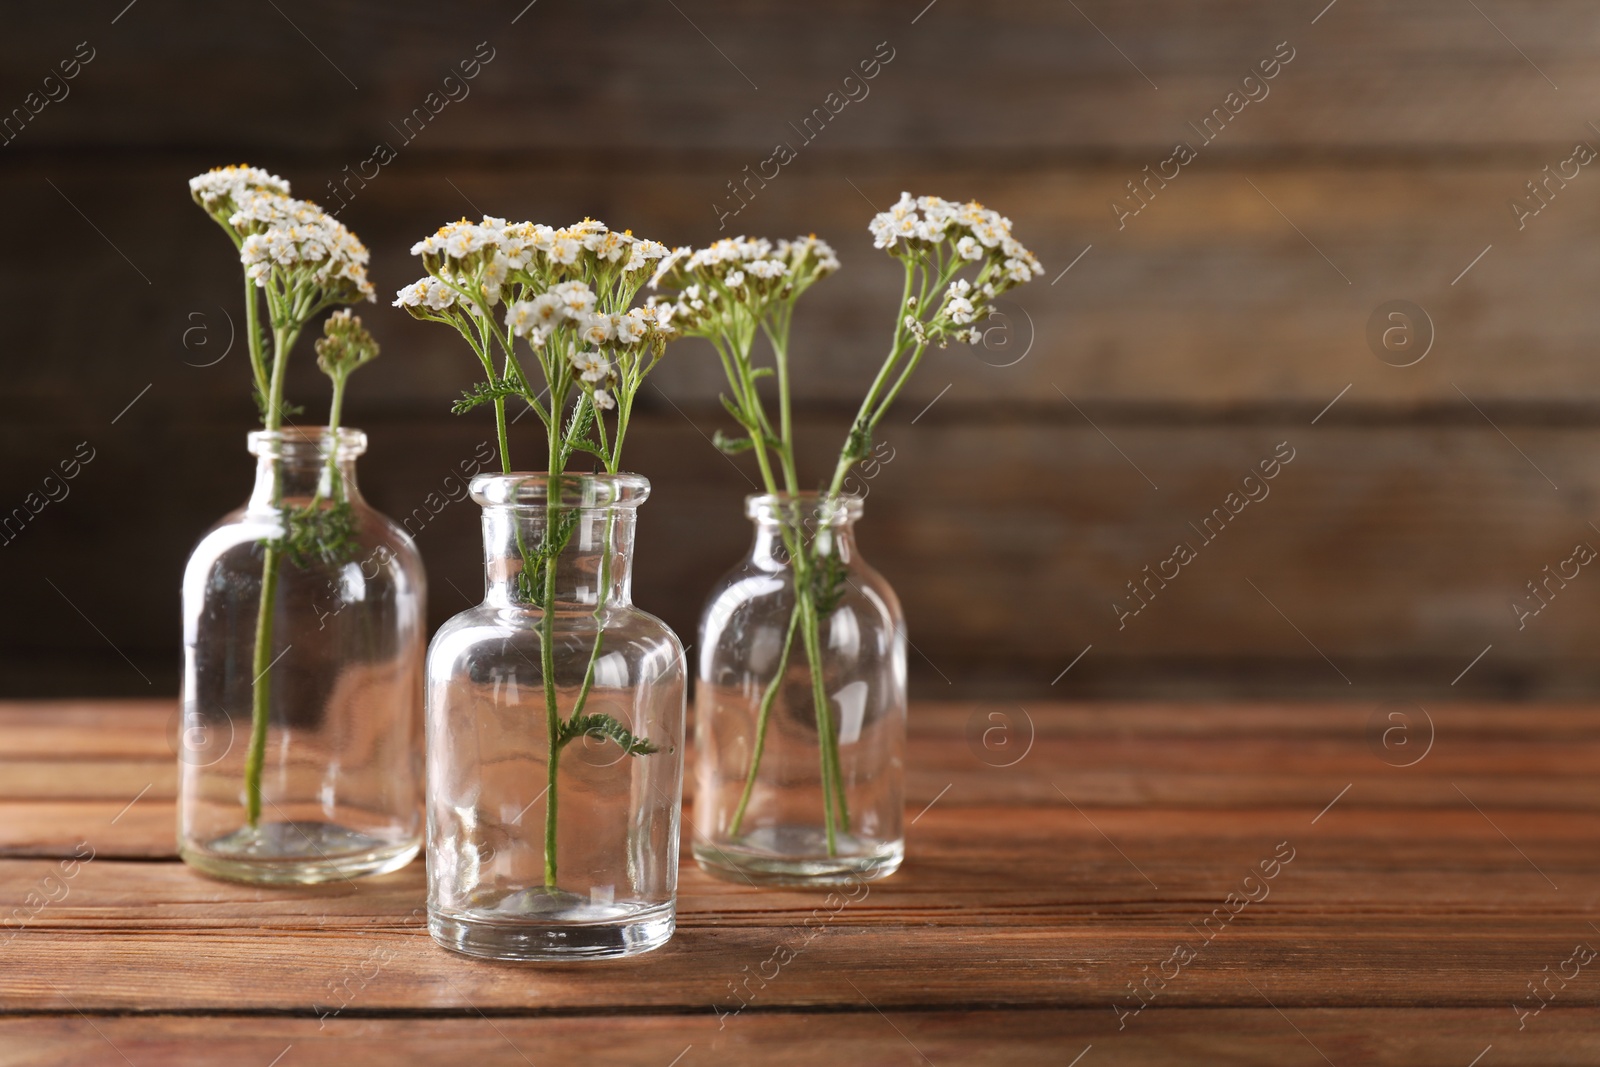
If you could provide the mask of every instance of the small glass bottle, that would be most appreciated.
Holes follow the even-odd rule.
[[[631,586],[636,509],[648,496],[649,483],[638,475],[566,474],[554,493],[546,473],[479,475],[470,486],[482,508],[486,573],[484,603],[448,620],[431,641],[427,669],[428,861],[430,932],[440,945],[471,955],[512,961],[624,957],[659,947],[674,932],[685,711],[685,668],[681,643],[664,623],[632,605]]]
[[[697,648],[695,827],[692,851],[702,869],[729,880],[761,884],[822,885],[885,877],[903,860],[903,790],[906,701],[905,633],[898,599],[883,577],[861,560],[853,529],[863,510],[860,496],[752,495],[745,504],[756,531],[749,555],[714,589],[703,611]],[[805,573],[799,610],[796,595],[797,556]]]
[[[366,451],[366,435],[356,429],[253,431],[247,441],[257,460],[256,483],[248,504],[225,517],[202,537],[187,563],[182,590],[184,653],[179,758],[178,838],[181,858],[204,873],[257,884],[322,883],[395,870],[416,856],[422,839],[422,686],[425,580],[420,559],[406,531],[365,504],[357,486],[354,460]]]

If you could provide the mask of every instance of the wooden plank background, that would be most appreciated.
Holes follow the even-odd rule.
[[[10,244],[0,268],[8,312],[0,326],[0,514],[9,513],[83,440],[96,459],[0,553],[0,693],[154,694],[176,689],[178,573],[196,535],[247,493],[250,410],[241,351],[226,352],[239,286],[227,244],[187,198],[183,180],[211,164],[246,159],[283,173],[309,198],[388,141],[398,154],[341,212],[373,249],[373,278],[386,295],[418,273],[406,247],[441,221],[478,210],[559,223],[591,214],[674,244],[712,239],[728,182],[790,140],[799,155],[730,222],[730,229],[777,236],[813,230],[836,244],[847,269],[808,297],[798,323],[799,407],[808,468],[820,475],[885,340],[896,269],[869,245],[864,223],[903,188],[980,199],[1009,215],[1048,273],[1019,293],[990,349],[936,352],[882,432],[896,457],[872,483],[861,539],[906,603],[916,692],[932,695],[1592,696],[1600,687],[1588,637],[1600,623],[1600,580],[1584,572],[1521,629],[1510,602],[1596,532],[1596,445],[1600,180],[1585,167],[1520,228],[1507,203],[1584,141],[1600,146],[1600,47],[1592,4],[1490,0],[1073,4],[1033,2],[595,3],[164,5],[98,0],[15,12],[0,45],[0,110],[16,106],[85,40],[94,58],[0,150],[0,212]],[[715,454],[705,439],[724,422],[710,350],[685,342],[662,369],[632,438],[631,463],[657,485],[642,518],[637,597],[691,640],[703,592],[743,549],[749,469]],[[473,369],[458,341],[383,304],[366,313],[386,349],[351,394],[349,419],[373,434],[361,478],[372,501],[396,518],[412,513],[491,429],[447,410]],[[1112,602],[1283,441],[1297,458],[1195,563],[1122,629]],[[472,505],[450,504],[420,532],[435,624],[476,597],[480,554]],[[1379,362],[1364,337],[1373,309],[1396,298],[1423,305],[1437,333],[1428,357],[1406,369]],[[791,130],[883,42],[894,58],[809,144]],[[1109,202],[1184,139],[1199,156],[1120,229]],[[1211,143],[1191,129],[1286,41],[1294,56]],[[473,53],[494,58],[412,141],[395,127]],[[291,391],[316,411],[323,393],[303,351]]]

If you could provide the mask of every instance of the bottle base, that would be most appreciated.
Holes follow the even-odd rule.
[[[225,880],[263,885],[312,885],[392,872],[406,866],[420,852],[421,839],[395,843],[327,822],[266,822],[255,828],[246,827],[204,843],[180,841],[179,858],[202,873]]]
[[[886,878],[903,864],[904,840],[884,842],[863,840],[847,834],[837,836],[835,854],[829,855],[824,830],[810,826],[779,826],[759,829],[721,844],[697,839],[691,848],[699,868],[721,879],[747,884],[778,886],[824,886],[849,884]]]
[[[496,908],[467,911],[429,910],[429,931],[435,942],[446,949],[477,958],[531,962],[610,959],[639,955],[663,946],[675,931],[675,904],[651,905],[619,903],[591,903],[587,897],[539,888],[510,893]],[[510,918],[519,913],[525,918]]]

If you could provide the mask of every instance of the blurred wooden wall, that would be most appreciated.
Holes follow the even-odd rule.
[[[1600,167],[1571,162],[1577,143],[1600,147],[1600,8],[1573,0],[1218,2],[616,2],[167,4],[98,0],[12,11],[0,47],[0,109],[25,106],[64,59],[93,57],[0,147],[1,285],[0,508],[10,512],[85,440],[96,458],[0,552],[0,693],[169,692],[176,688],[179,569],[196,536],[249,490],[247,369],[239,344],[224,357],[240,282],[227,242],[188,200],[184,179],[215,163],[248,160],[290,177],[298,194],[333,205],[327,189],[386,143],[396,154],[340,214],[372,247],[382,361],[356,379],[348,417],[373,437],[360,474],[369,499],[396,518],[413,512],[491,432],[488,418],[448,413],[474,368],[460,342],[387,306],[388,294],[419,273],[407,247],[442,221],[479,212],[560,224],[591,215],[675,245],[715,238],[730,183],[786,142],[798,153],[722,230],[781,236],[812,230],[837,245],[846,269],[806,298],[798,320],[799,402],[810,470],[819,477],[888,338],[897,268],[869,245],[865,222],[903,189],[981,200],[1009,215],[1048,273],[1018,294],[988,349],[935,352],[882,433],[895,456],[871,482],[861,540],[904,599],[920,695],[1594,695],[1600,573],[1547,582],[1582,541],[1597,545]],[[691,640],[703,592],[745,547],[749,469],[713,451],[719,373],[709,349],[687,342],[673,350],[630,440],[631,464],[656,484],[642,518],[636,597]],[[460,502],[421,529],[436,623],[476,599],[480,577],[477,514]],[[1379,359],[1366,336],[1375,309],[1401,299],[1426,309],[1433,343],[1419,363]],[[1294,455],[1210,543],[1195,531],[1266,458]],[[891,57],[809,143],[794,129],[874,55]],[[290,390],[316,412],[324,399],[307,346]],[[433,94],[452,99],[408,140],[403,122]],[[473,56],[493,56],[463,88],[444,79]],[[1186,539],[1196,558],[1164,565]]]

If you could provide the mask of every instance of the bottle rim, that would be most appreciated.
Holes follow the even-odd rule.
[[[864,511],[864,497],[856,494],[842,493],[829,496],[817,491],[750,494],[745,499],[745,517],[759,522],[778,523],[783,521],[833,526],[850,524],[858,520]]]
[[[247,434],[247,447],[250,453],[259,457],[282,458],[309,458],[326,459],[332,449],[339,460],[353,459],[365,453],[368,447],[368,435],[363,431],[355,428],[341,427],[332,435],[326,426],[292,427],[275,430],[254,430]]]
[[[564,509],[584,510],[635,509],[649,497],[651,487],[649,480],[640,475],[624,472],[613,474],[602,472],[567,472],[560,476],[560,498],[555,502]],[[551,475],[547,472],[482,473],[472,478],[469,487],[473,500],[482,507],[543,508],[550,504]]]

